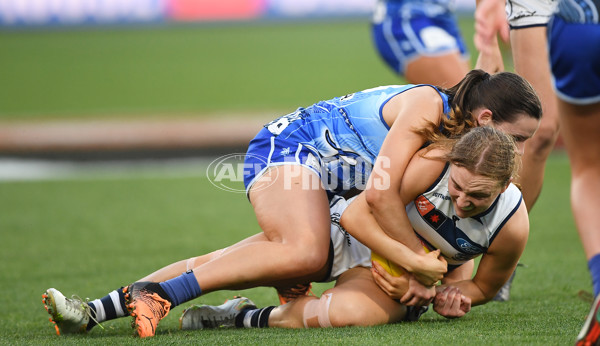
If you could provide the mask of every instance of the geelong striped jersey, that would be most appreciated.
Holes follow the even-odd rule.
[[[440,249],[442,254],[448,262],[448,271],[452,270],[469,260],[485,253],[501,229],[520,206],[522,199],[521,191],[512,183],[493,203],[485,212],[473,217],[462,219],[457,217],[454,212],[454,208],[448,192],[449,165],[446,165],[443,172],[434,184],[424,193],[420,195],[410,204],[406,208],[412,227],[427,248],[431,250]],[[331,243],[334,257],[329,277],[326,281],[336,280],[343,273],[349,269],[360,266],[365,267],[371,267],[371,252],[369,248],[359,242],[340,225],[340,218],[353,199],[347,201],[342,197],[336,197],[330,202],[331,225]]]
[[[469,218],[460,218],[455,214],[453,202],[448,192],[449,168],[448,163],[438,180],[424,193],[420,195],[411,203],[407,205],[406,210],[412,226],[417,235],[430,250],[440,249],[442,254],[448,262],[450,270],[486,252],[489,247],[503,226],[518,209],[522,201],[522,195],[519,189],[512,184],[501,194],[485,212]]]

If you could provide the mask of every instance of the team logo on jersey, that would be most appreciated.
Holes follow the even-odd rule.
[[[422,217],[425,222],[431,227],[436,230],[447,220],[447,216],[446,216],[440,211],[425,197],[421,195],[414,202],[417,209],[419,213]]]

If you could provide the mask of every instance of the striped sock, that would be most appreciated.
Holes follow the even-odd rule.
[[[242,310],[238,316],[236,316],[236,322],[235,320],[236,327],[241,328],[268,328],[268,320],[271,312],[276,306],[270,306],[265,308],[257,309],[248,309]]]
[[[129,313],[126,307],[125,299],[123,291],[123,286],[121,288],[113,291],[103,298],[97,299],[90,302],[88,304],[92,311],[92,316],[96,319],[90,319],[87,328],[88,331],[98,323],[118,318],[119,317],[129,316]]]

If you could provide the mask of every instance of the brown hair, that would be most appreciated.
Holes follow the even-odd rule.
[[[471,71],[456,85],[448,89],[438,88],[442,92],[447,94],[451,110],[448,118],[443,117],[440,127],[432,123],[428,128],[414,130],[430,141],[435,141],[440,135],[451,138],[460,136],[477,125],[471,112],[481,107],[489,109],[492,113],[492,120],[494,124],[513,122],[518,119],[520,112],[536,119],[541,119],[542,113],[541,101],[532,86],[523,78],[516,74],[509,72],[502,72],[491,75],[485,71],[476,69]]]
[[[502,187],[509,183],[511,178],[516,177],[520,164],[520,159],[514,139],[500,130],[487,126],[473,128],[459,139],[445,139],[435,145],[438,146],[448,146],[452,145],[452,149],[441,158],[457,166],[463,167],[473,173],[490,178],[497,181]]]

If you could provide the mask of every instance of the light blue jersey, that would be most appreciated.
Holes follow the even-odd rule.
[[[245,160],[245,171],[244,180],[247,192],[268,167],[280,165],[300,165],[308,168],[318,174],[330,197],[334,195],[341,195],[354,188],[364,189],[372,168],[389,129],[382,116],[382,109],[391,98],[414,87],[432,87],[421,85],[392,85],[369,89],[318,103],[306,108],[299,108],[293,113],[281,117],[267,124],[250,143]],[[450,109],[447,94],[437,91],[444,102],[444,113],[449,115]],[[290,175],[295,174],[289,170]]]

